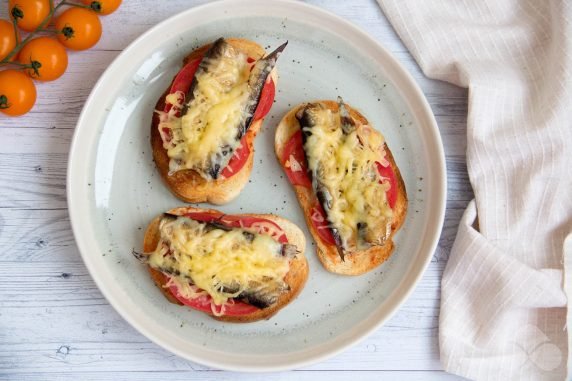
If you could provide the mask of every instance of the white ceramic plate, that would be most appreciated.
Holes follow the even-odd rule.
[[[300,367],[332,356],[372,332],[391,316],[411,292],[429,262],[438,241],[444,216],[446,182],[443,149],[437,127],[427,102],[410,76],[390,54],[365,33],[338,17],[301,2],[252,0],[216,2],[185,11],[151,29],[131,44],[104,73],[87,100],[78,122],[70,154],[68,173],[68,202],[74,234],[87,268],[103,294],[121,315],[140,332],[161,346],[183,357],[212,367],[246,371],[268,371]],[[276,102],[255,144],[256,154],[251,181],[236,200],[220,208],[226,212],[276,213],[297,223],[308,236],[307,255],[311,270],[309,281],[299,297],[269,321],[237,325],[217,322],[202,314],[167,302],[144,269],[131,255],[132,249],[140,250],[145,226],[155,215],[184,204],[172,196],[162,183],[153,163],[149,141],[149,127],[155,103],[180,67],[182,58],[193,49],[220,36],[246,37],[272,49],[287,39],[290,43],[278,62],[279,78]],[[275,158],[273,150],[274,130],[282,115],[295,104],[314,99],[335,99],[338,94],[358,108],[385,136],[404,177],[410,200],[407,220],[396,238],[396,250],[390,260],[374,271],[359,277],[336,276],[325,271],[315,256],[313,244],[294,194]]]

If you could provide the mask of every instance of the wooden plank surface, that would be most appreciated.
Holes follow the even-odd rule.
[[[183,371],[165,372],[161,371],[153,372],[78,372],[73,374],[76,380],[87,381],[128,381],[132,380],[145,381],[186,381],[190,379],[199,381],[210,381],[214,379],[222,381],[286,381],[294,378],[299,381],[315,381],[321,379],[326,379],[330,381],[346,381],[354,377],[359,377],[360,381],[423,381],[428,379],[443,380],[458,380],[455,376],[441,372],[426,371],[422,372],[410,371],[358,371],[295,371],[291,373],[267,374],[257,375],[215,371],[204,372],[195,370],[191,379],[189,371]],[[39,379],[36,373],[18,374],[5,375],[21,381],[34,381]],[[51,373],[49,380],[70,380],[70,373]]]
[[[465,164],[467,96],[466,90],[425,78],[390,26],[374,0],[339,1],[313,0],[307,2],[327,9],[362,27],[395,55],[420,84],[436,116],[445,146],[449,186],[445,224],[437,250],[427,272],[411,297],[391,320],[367,339],[339,356],[299,371],[254,376],[213,370],[181,359],[150,342],[127,324],[109,305],[97,289],[80,259],[71,231],[66,207],[65,178],[68,151],[79,112],[92,87],[106,67],[131,41],[157,23],[182,10],[208,1],[174,0],[162,2],[140,0],[124,2],[118,12],[102,19],[105,31],[102,39],[92,50],[70,54],[70,68],[59,81],[39,85],[39,101],[32,112],[21,118],[0,118],[0,280],[0,380],[208,380],[216,378],[222,380],[343,380],[356,376],[366,380],[388,380],[455,379],[440,370],[438,347],[439,282],[463,211],[472,196]],[[0,17],[6,18],[7,0],[0,0]]]

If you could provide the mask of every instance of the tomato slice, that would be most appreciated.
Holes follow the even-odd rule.
[[[179,291],[176,285],[172,284],[169,288],[172,295],[183,304],[196,310],[212,314],[211,304],[212,298],[208,295],[203,295],[196,298],[186,298],[178,293]],[[224,316],[237,316],[249,314],[259,310],[260,309],[242,301],[233,300],[233,302],[225,305]]]
[[[216,211],[212,211],[214,212],[194,212],[185,214],[185,216],[198,221],[207,222],[214,222],[221,218],[224,214],[220,212]]]
[[[241,138],[240,145],[236,150],[234,154],[225,168],[221,172],[221,176],[224,178],[228,178],[232,176],[239,171],[245,165],[250,154],[250,148],[247,142],[247,133]]]
[[[288,141],[284,147],[282,162],[282,164],[286,172],[288,178],[292,184],[310,188],[312,184],[307,171],[307,162],[303,148],[302,133],[299,129]],[[286,161],[290,162],[288,166],[286,166]],[[293,169],[293,165],[297,167],[295,171]],[[291,163],[294,158],[295,164]]]
[[[336,245],[332,232],[329,226],[325,212],[319,202],[316,202],[310,211],[310,215],[312,223],[322,241],[330,245]]]
[[[307,169],[307,162],[303,146],[302,131],[298,130],[292,136],[285,145],[283,153],[282,164],[286,172],[289,181],[294,185],[302,186],[308,188],[312,187],[311,181]],[[325,243],[331,245],[335,245],[336,243],[328,223],[326,215],[320,203],[317,200],[310,210],[310,219],[321,240]],[[290,163],[286,167],[286,161]],[[293,171],[293,165],[297,170]],[[291,163],[295,160],[295,164]]]
[[[192,83],[195,73],[199,66],[199,65],[202,60],[202,56],[201,56],[189,62],[179,71],[174,80],[169,91],[170,95],[179,91],[186,95]],[[164,108],[164,112],[168,112],[172,108],[172,104],[166,103]],[[183,98],[181,103],[184,103],[184,98]],[[177,112],[177,117],[179,114]]]
[[[269,76],[261,92],[260,100],[258,104],[255,112],[253,116],[253,121],[255,121],[264,118],[268,113],[272,107],[275,96],[275,86],[274,82],[270,76]]]
[[[206,222],[216,222],[229,227],[244,228],[256,228],[259,234],[266,234],[271,236],[281,243],[288,243],[287,237],[283,230],[277,224],[272,221],[262,218],[247,216],[226,215],[219,212],[191,212],[184,215],[195,220]]]
[[[390,187],[386,192],[386,195],[390,208],[394,208],[397,198],[398,189],[397,185],[397,181],[395,173],[389,164],[386,168],[380,163],[376,161],[377,168],[380,175],[385,178],[389,181]]]
[[[269,235],[280,243],[288,243],[287,237],[283,230],[274,222],[266,219],[255,217],[226,215],[218,220],[228,226],[235,227],[250,228],[257,229],[259,234],[265,234]]]

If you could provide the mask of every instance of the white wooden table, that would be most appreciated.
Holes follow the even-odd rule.
[[[465,164],[466,90],[425,78],[396,35],[374,0],[337,1],[311,0],[307,2],[325,8],[362,27],[395,55],[413,75],[425,93],[436,116],[444,143],[447,160],[449,186],[446,219],[438,248],[427,271],[411,297],[394,317],[370,337],[344,353],[319,364],[292,372],[262,375],[249,375],[217,371],[181,359],[152,343],[127,324],[104,299],[89,276],[81,260],[71,232],[66,204],[66,165],[69,146],[79,113],[92,87],[106,67],[131,41],[157,23],[189,7],[207,2],[203,0],[127,0],[115,14],[103,18],[104,34],[97,46],[88,51],[71,53],[68,71],[59,81],[38,85],[39,98],[33,111],[21,118],[0,117],[0,380],[202,380],[218,379],[231,380],[345,380],[355,376],[365,380],[455,379],[441,370],[438,354],[438,319],[441,275],[453,242],[460,217],[472,195]],[[0,0],[0,17],[7,18],[7,0]]]

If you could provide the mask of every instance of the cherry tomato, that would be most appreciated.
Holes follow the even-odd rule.
[[[121,4],[123,0],[82,0],[83,4],[88,5],[96,12],[101,15],[107,15],[113,13]]]
[[[15,70],[5,70],[0,72],[0,112],[10,116],[18,116],[27,113],[33,106],[36,100],[36,89],[33,82],[25,73]]]
[[[95,12],[84,8],[72,7],[65,11],[55,20],[55,29],[60,32],[58,36],[59,41],[66,47],[73,50],[83,50],[88,49],[95,45],[100,39],[102,32],[102,28],[100,20]]]
[[[19,63],[37,65],[36,70],[30,69],[27,70],[29,76],[40,81],[51,81],[56,79],[63,75],[68,65],[68,57],[65,48],[55,39],[48,37],[40,37],[31,40],[23,47],[19,54]]]
[[[14,48],[16,45],[16,40],[14,28],[12,23],[6,20],[0,20],[0,61],[6,57]]]
[[[9,5],[10,15],[12,19],[16,18],[18,27],[25,31],[30,32],[34,31],[44,20],[50,14],[50,5],[49,0],[10,0]]]

